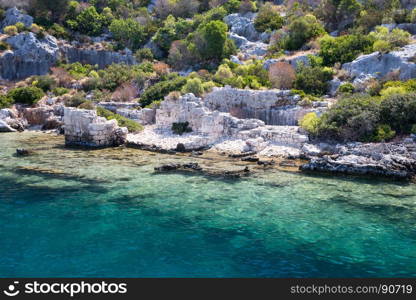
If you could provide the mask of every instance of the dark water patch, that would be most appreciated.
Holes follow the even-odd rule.
[[[89,178],[84,175],[76,175],[68,173],[58,169],[50,169],[31,166],[19,166],[14,168],[8,168],[8,170],[15,173],[19,175],[33,175],[44,178],[48,179],[50,178],[64,180],[68,180],[80,182],[86,184],[90,184],[92,185],[97,184],[101,184],[110,183],[113,181],[101,179],[96,179]]]

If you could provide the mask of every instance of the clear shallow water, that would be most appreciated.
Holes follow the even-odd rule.
[[[180,174],[155,175],[152,168],[162,162],[177,160],[196,160],[142,152],[131,149],[111,149],[95,151],[67,150],[62,148],[63,138],[43,134],[25,133],[21,134],[0,134],[0,277],[269,277],[416,277],[416,185],[350,178],[309,176],[275,170],[262,172],[243,180],[225,181],[220,179]],[[31,157],[17,158],[12,155],[18,147],[35,149],[37,154]],[[222,167],[209,160],[205,162],[212,167]]]

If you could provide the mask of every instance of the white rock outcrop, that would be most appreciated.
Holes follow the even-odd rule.
[[[250,41],[254,42],[260,40],[261,33],[257,32],[254,26],[254,19],[257,14],[249,13],[243,14],[237,13],[232,14],[228,15],[224,18],[224,22],[229,26],[229,31],[240,36],[245,38]]]
[[[65,142],[67,146],[105,147],[112,146],[117,146],[125,143],[127,134],[128,133],[127,128],[119,127],[116,120],[106,120],[105,118],[97,116],[96,110],[88,110],[72,108],[64,108],[64,122]]]
[[[410,44],[396,51],[392,51],[388,53],[384,53],[376,52],[366,55],[359,56],[357,59],[352,62],[344,64],[342,67],[353,80],[354,78],[354,83],[358,84],[372,78],[377,78],[379,79],[385,76],[390,72],[399,71],[399,76],[400,80],[407,80],[412,78],[416,78],[416,65],[414,61],[416,54],[416,44]]]
[[[239,89],[228,87],[223,88],[215,88],[205,96],[204,101],[205,105],[212,110],[217,110],[223,112],[227,112],[238,118],[244,119],[248,118],[259,119],[270,125],[287,125],[291,126],[298,125],[298,120],[311,111],[320,114],[327,108],[323,107],[316,108],[312,107],[304,107],[297,105],[301,98],[299,95],[293,93],[289,90],[253,90]]]
[[[34,75],[43,75],[48,73],[51,66],[55,64],[59,56],[59,48],[56,40],[53,36],[47,35],[42,39],[38,39],[34,33],[30,32],[23,32],[17,35],[7,38],[6,41],[12,48],[12,50],[5,51],[0,57],[0,75],[2,78],[10,80],[21,79]]]

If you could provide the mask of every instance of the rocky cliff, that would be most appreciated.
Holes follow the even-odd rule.
[[[6,41],[13,49],[6,51],[2,54],[0,54],[0,76],[4,79],[11,80],[22,79],[34,75],[43,75],[48,73],[51,66],[55,64],[59,56],[59,48],[56,39],[52,36],[48,35],[43,38],[38,38],[33,32],[23,32],[18,35],[7,38]]]
[[[136,64],[136,60],[131,52],[127,51],[124,53],[117,52],[100,49],[86,48],[70,46],[71,45],[65,45],[60,49],[62,57],[69,63],[80,62],[84,64],[97,65],[101,70],[111,64],[119,64],[121,63],[129,65]]]

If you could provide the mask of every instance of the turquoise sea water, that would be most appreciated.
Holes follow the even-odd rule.
[[[153,154],[131,149],[113,149],[89,151],[63,149],[63,138],[38,133],[0,134],[0,277],[261,277],[416,277],[416,185],[340,177],[306,176],[298,173],[275,170],[263,171],[243,180],[226,180],[197,175],[175,174],[154,174],[153,167],[164,162],[179,160],[195,161],[194,158]],[[12,156],[18,147],[35,149],[36,155],[24,158]],[[225,166],[212,161],[199,158],[200,162],[212,168],[220,168]]]

